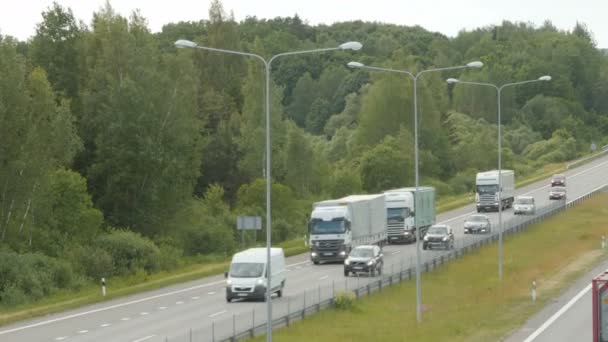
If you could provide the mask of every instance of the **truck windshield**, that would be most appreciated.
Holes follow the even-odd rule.
[[[494,184],[495,185],[478,185],[477,188],[477,193],[482,194],[495,194],[498,190],[498,185]]]
[[[402,220],[408,217],[409,217],[409,208],[387,208],[387,220],[393,220],[397,219]]]
[[[340,234],[345,232],[344,221],[343,219],[335,219],[331,221],[326,221],[315,219],[313,219],[310,224],[310,234]]]
[[[230,276],[237,278],[257,278],[261,276],[264,269],[264,263],[233,263],[230,268]]]

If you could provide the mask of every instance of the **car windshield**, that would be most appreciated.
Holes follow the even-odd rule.
[[[550,191],[555,192],[565,192],[566,190],[565,188],[561,187],[558,187],[554,188]]]
[[[554,175],[553,178],[553,180],[564,180],[565,178],[565,176],[563,175]]]
[[[331,221],[325,221],[317,219],[312,219],[310,226],[310,234],[340,234],[345,232],[344,221],[341,217],[340,219],[335,219]]]
[[[355,257],[368,258],[373,256],[373,253],[371,248],[356,248],[351,251],[350,256]]]
[[[517,198],[515,202],[515,204],[533,204],[534,202],[535,201],[531,198]]]
[[[230,268],[230,276],[237,278],[256,278],[261,276],[263,272],[264,268],[264,263],[233,263]]]
[[[443,226],[430,227],[427,233],[430,234],[447,234],[447,227]]]
[[[468,221],[477,222],[485,222],[487,220],[486,217],[482,216],[471,216],[468,220]]]
[[[402,220],[408,217],[409,217],[409,208],[387,208],[387,219],[398,219]]]
[[[498,185],[494,185],[478,185],[477,188],[477,193],[482,194],[493,194],[497,192],[498,190]]]

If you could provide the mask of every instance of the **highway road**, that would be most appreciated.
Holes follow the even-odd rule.
[[[240,302],[226,303],[224,290],[225,282],[222,276],[214,276],[203,279],[85,307],[67,312],[21,322],[0,328],[0,342],[69,341],[87,342],[92,341],[125,341],[136,342],[189,341],[190,329],[193,329],[193,341],[212,341],[212,328],[217,335],[232,329],[233,323],[237,328],[251,326],[253,318],[256,324],[265,322],[265,302]],[[283,298],[273,298],[273,311],[276,317],[290,308],[302,306],[307,297],[318,296],[320,288],[321,297],[330,296],[334,288],[354,287],[371,279],[367,277],[345,279],[340,264],[314,265],[310,263],[308,254],[287,258],[288,271],[286,287]],[[608,156],[567,172],[568,199],[573,199],[608,183]],[[408,267],[415,262],[415,245],[389,245],[384,248],[385,260],[385,272],[402,267]],[[474,210],[473,204],[439,215],[436,221],[452,225],[455,231],[457,248],[466,239],[478,239],[482,236],[463,235],[463,222]],[[526,194],[536,197],[537,208],[545,207],[554,202],[548,200],[549,183],[547,179],[517,190],[517,195]],[[423,258],[432,258],[443,251],[422,251]],[[503,212],[504,223],[513,217],[511,208]],[[488,213],[496,229],[497,213]],[[424,303],[424,282],[422,292]],[[112,291],[110,282],[107,288]]]

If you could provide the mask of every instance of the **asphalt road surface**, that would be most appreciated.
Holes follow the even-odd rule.
[[[220,335],[222,330],[230,330],[233,324],[237,327],[250,326],[253,319],[257,325],[265,321],[266,304],[262,302],[239,302],[227,303],[225,299],[225,282],[222,276],[214,276],[157,290],[113,300],[62,313],[20,322],[0,328],[0,342],[71,341],[83,342],[94,341],[110,342],[115,341],[142,342],[189,341],[190,329],[192,329],[193,341],[211,341],[212,331]],[[367,277],[345,279],[341,264],[312,265],[307,254],[287,258],[287,280],[283,298],[273,298],[275,318],[292,305],[302,305],[303,293],[307,296],[318,295],[318,288],[329,289],[338,286],[352,286],[357,282],[363,284],[371,279]],[[608,158],[604,157],[566,173],[567,178],[568,200],[573,199],[608,183]],[[384,247],[385,263],[385,273],[392,269],[415,264],[415,245],[391,245]],[[449,224],[454,228],[457,248],[466,239],[478,239],[483,236],[463,235],[463,223],[465,218],[474,213],[474,204],[438,215],[437,222]],[[556,202],[548,200],[549,180],[547,179],[517,190],[517,195],[527,194],[536,197],[537,210]],[[507,209],[503,214],[503,222],[508,222],[513,216],[513,209]],[[423,258],[432,258],[443,251],[422,251]],[[497,229],[497,213],[487,213],[493,222],[493,230]],[[424,283],[422,283],[422,296],[424,303]],[[108,291],[112,292],[112,284],[108,283]]]

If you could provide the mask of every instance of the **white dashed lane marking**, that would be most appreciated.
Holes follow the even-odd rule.
[[[320,277],[319,280],[323,280],[329,278],[329,276],[327,275]]]
[[[162,306],[157,309],[162,310],[164,310],[168,308],[169,307],[163,306]]]
[[[215,317],[223,314],[227,312],[226,310],[222,310],[222,311],[217,312],[210,315],[208,316],[212,318],[213,317]]]
[[[80,334],[84,334],[88,332],[88,330],[81,330],[77,332]]]
[[[55,339],[56,341],[60,341],[65,339],[69,337],[67,336],[64,336],[60,337],[56,337]]]
[[[206,294],[211,295],[215,294],[216,293],[212,291],[213,292],[209,292]]]
[[[140,315],[144,316],[150,314],[147,312],[141,312]]]
[[[110,324],[108,323],[103,323],[105,324],[101,324],[100,327],[104,328],[110,326]]]
[[[201,297],[197,296],[194,296],[190,298],[193,300],[197,300]]]
[[[178,301],[177,300],[176,305],[180,305],[184,303],[183,301]]]
[[[124,317],[120,319],[122,320],[120,321],[127,321],[131,319],[128,317]]]

